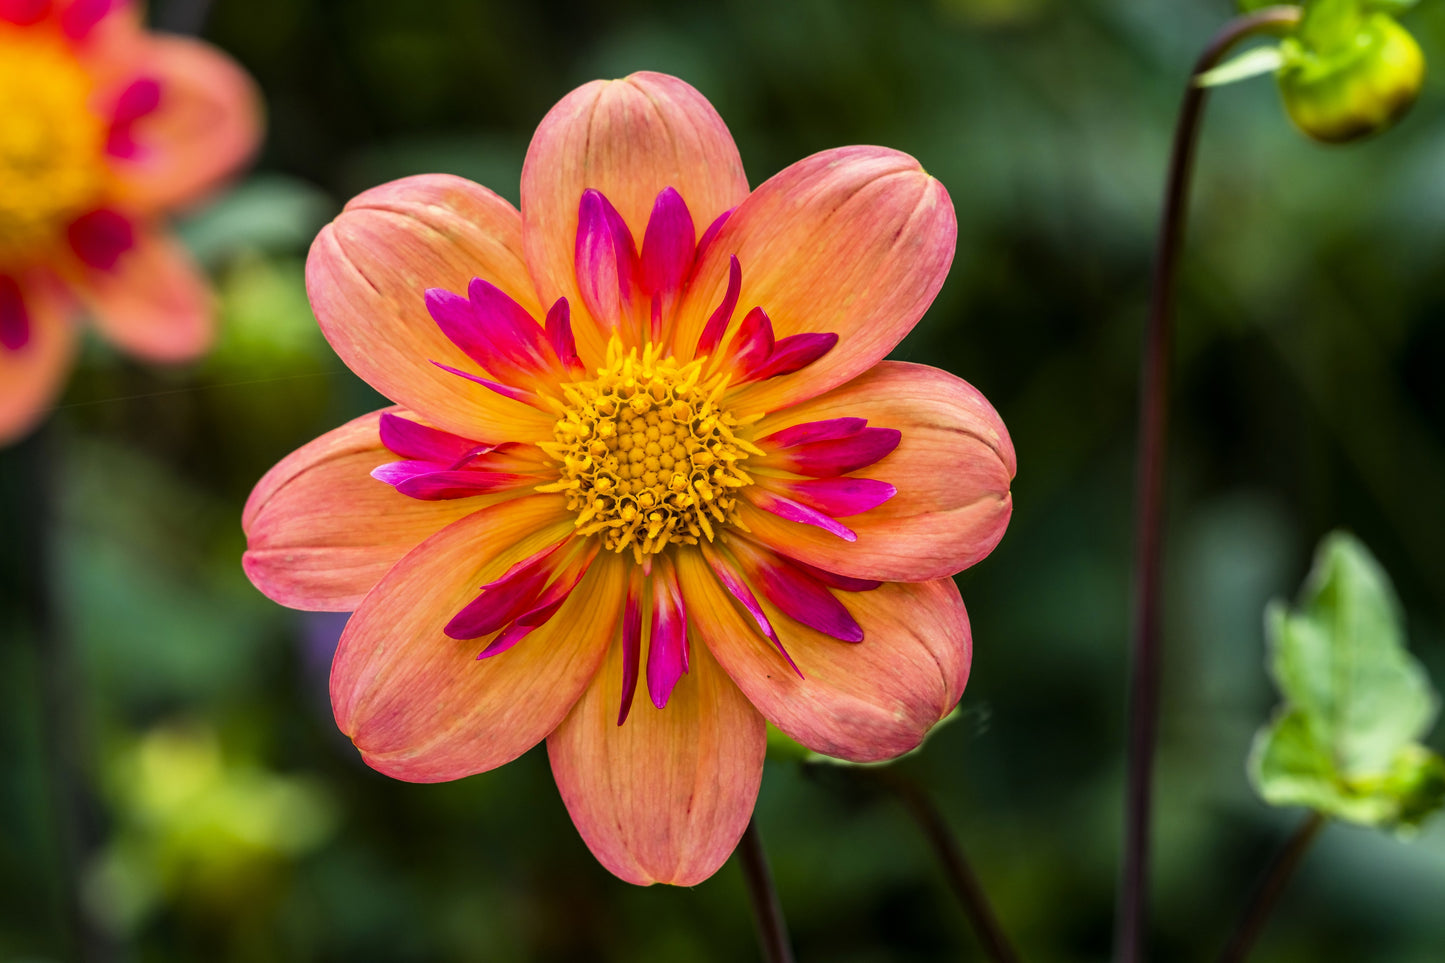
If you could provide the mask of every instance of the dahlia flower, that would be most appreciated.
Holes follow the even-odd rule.
[[[344,362],[397,405],[359,418],[292,453],[260,480],[245,509],[246,573],[271,599],[302,609],[354,610],[334,659],[330,689],[337,722],[373,768],[406,781],[446,781],[501,766],[544,739],[560,794],[585,843],[608,870],[633,883],[693,884],[713,874],[743,834],[760,784],[767,720],[814,751],[853,760],[884,760],[909,750],[960,700],[972,655],[968,618],[951,576],[991,552],[1010,518],[1014,451],[998,415],[974,387],[936,368],[880,360],[914,325],[941,286],[953,254],[957,224],[947,192],[907,155],[874,146],[829,150],[798,162],[750,192],[731,134],[701,94],[672,76],[642,73],[574,90],[545,117],[526,154],[519,211],[487,189],[453,176],[414,176],[361,193],[315,240],[306,269],[309,297],[323,331]]]
[[[186,253],[164,230],[161,214],[196,200],[250,156],[259,139],[259,102],[249,77],[227,57],[200,41],[145,32],[135,6],[125,0],[0,0],[0,444],[28,430],[59,390],[76,344],[75,313],[83,307],[105,338],[138,357],[160,361],[184,360],[202,353],[210,339],[212,310],[206,281]]]

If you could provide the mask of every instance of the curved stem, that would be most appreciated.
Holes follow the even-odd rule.
[[[750,820],[738,846],[737,851],[746,884],[765,963],[795,963],[785,921],[765,852],[756,827],[755,814]]]
[[[1256,890],[1220,959],[1220,963],[1243,963],[1263,929],[1271,913],[1313,841],[1325,824],[1326,819],[1313,811],[1296,830],[1276,856]]]
[[[898,795],[932,845],[951,887],[962,905],[988,958],[998,963],[1019,963],[1020,957],[1007,939],[978,878],[968,862],[957,839],[925,790],[913,781],[895,774],[880,774],[884,784]]]
[[[1267,8],[1233,20],[1215,35],[1196,63],[1189,80],[1175,128],[1153,268],[1151,301],[1143,355],[1135,532],[1135,611],[1130,659],[1129,732],[1124,847],[1116,937],[1117,963],[1139,963],[1144,957],[1147,902],[1153,758],[1156,744],[1161,676],[1159,634],[1164,495],[1174,288],[1180,246],[1187,218],[1188,191],[1207,89],[1195,85],[1195,76],[1214,67],[1233,46],[1250,36],[1284,30],[1298,22],[1301,9],[1293,5]]]

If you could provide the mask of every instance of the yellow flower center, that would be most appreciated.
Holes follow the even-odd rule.
[[[604,549],[620,553],[631,547],[638,564],[674,543],[697,544],[700,538],[714,539],[718,525],[742,526],[737,515],[737,490],[753,482],[742,468],[750,453],[762,453],[738,432],[755,418],[740,420],[720,408],[717,401],[727,384],[721,377],[704,378],[703,361],[680,363],[651,345],[625,353],[614,338],[605,363],[592,379],[562,386],[566,401],[554,402],[560,416],[554,427],[554,442],[539,446],[560,464],[560,480],[538,490],[566,492],[579,535],[600,535]]]
[[[60,38],[0,24],[0,266],[33,257],[35,245],[51,243],[70,220],[94,206],[102,191],[106,168],[103,154],[107,130],[104,120],[91,110],[92,81]]]

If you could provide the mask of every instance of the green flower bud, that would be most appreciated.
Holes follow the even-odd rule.
[[[1362,138],[1388,128],[1410,108],[1421,89],[1425,68],[1423,53],[1414,38],[1392,18],[1382,12],[1361,16],[1343,41],[1326,47],[1308,47],[1298,38],[1288,38],[1280,44],[1286,60],[1277,77],[1287,112],[1300,130],[1317,140],[1336,144]]]

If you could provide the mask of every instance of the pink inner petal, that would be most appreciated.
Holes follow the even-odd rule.
[[[660,709],[665,707],[677,682],[688,669],[688,660],[685,606],[674,576],[667,568],[659,568],[653,575],[653,606],[647,668],[647,678],[649,693],[655,706]]]
[[[453,464],[473,451],[477,446],[477,442],[460,436],[416,423],[389,412],[384,412],[380,418],[379,426],[380,440],[387,449],[400,456],[444,464]]]
[[[595,554],[595,549],[574,560],[535,600],[533,605],[514,619],[476,658],[484,659],[504,652],[551,619],[565,602],[573,590],[585,575]]]
[[[705,548],[703,552],[704,557],[713,572],[728,591],[754,619],[763,635],[771,641],[786,662],[799,677],[803,675],[787,652],[742,574],[729,561],[716,551]]]
[[[856,435],[866,427],[867,419],[855,417],[845,417],[804,423],[780,430],[761,439],[763,444],[772,448],[789,448],[804,444],[846,438]]]
[[[409,459],[384,464],[373,469],[370,474],[374,478],[387,484],[395,486],[414,477],[433,473],[443,470],[444,466],[436,462],[425,460]]]
[[[897,489],[892,484],[867,478],[834,477],[784,483],[781,486],[785,495],[800,503],[836,518],[853,516],[871,510],[896,495]]]
[[[528,311],[497,286],[481,278],[473,278],[468,287],[468,294],[475,311],[486,332],[494,337],[500,349],[506,352],[507,358],[525,370],[540,371],[548,365],[544,351],[545,333]]]
[[[765,595],[782,611],[794,620],[841,641],[854,643],[863,641],[864,632],[844,605],[830,592],[827,586],[807,573],[776,557],[768,558],[760,554],[753,557],[757,564],[756,574]]]
[[[772,456],[773,462],[800,474],[816,477],[828,477],[846,474],[861,469],[882,459],[895,449],[901,439],[901,432],[897,429],[868,427],[851,436],[833,440],[813,442],[795,446]]]
[[[469,470],[449,471],[419,473],[395,483],[398,493],[420,500],[443,500],[468,497],[516,487],[532,480],[527,477],[511,473]]]
[[[133,247],[135,242],[134,228],[130,220],[118,212],[110,209],[98,209],[79,217],[68,226],[67,234],[70,245],[82,262],[93,268],[108,271],[112,270],[122,255]]]
[[[761,509],[784,519],[814,526],[829,532],[848,542],[855,542],[858,538],[853,531],[834,519],[824,514],[790,499],[756,486],[747,492],[750,500]]]
[[[642,638],[642,602],[638,577],[634,576],[629,582],[622,629],[623,663],[622,691],[617,725],[621,726],[628,717],[635,693],[638,678]]]
[[[751,379],[752,373],[764,365],[773,352],[775,341],[771,321],[761,307],[754,307],[746,315],[730,347],[734,363],[746,381]]]
[[[469,287],[469,299],[437,287],[425,291],[425,306],[444,335],[487,371],[503,379],[528,379],[547,366],[539,351],[543,331],[523,308],[492,284],[474,278]]]
[[[620,215],[602,193],[593,188],[583,192],[579,208],[579,219],[575,250],[575,269],[581,295],[588,310],[604,330],[619,330],[625,317],[631,317],[636,299],[639,267],[635,241]]]
[[[731,321],[739,299],[741,286],[741,273],[740,264],[736,256],[731,256],[729,264],[729,281],[723,299],[708,320],[696,346],[695,358],[713,354],[722,340]]]
[[[11,277],[0,275],[0,347],[11,350],[19,350],[28,343],[30,335],[30,318],[18,282]]]
[[[565,297],[560,297],[549,310],[545,320],[545,333],[559,362],[566,368],[579,374],[583,369],[583,365],[577,353],[576,344],[571,325],[569,304]]]
[[[444,628],[445,635],[455,639],[464,640],[479,638],[496,631],[514,619],[532,605],[555,569],[553,554],[564,544],[565,540],[540,551],[512,566],[499,578],[482,586],[479,596],[463,608]]]
[[[839,340],[839,335],[829,332],[791,335],[777,341],[767,361],[752,375],[758,380],[765,380],[795,372],[812,364],[832,350]]]
[[[658,194],[645,232],[640,260],[640,278],[643,291],[667,302],[676,297],[692,268],[696,239],[694,223],[685,203],[676,190],[669,186]]]

